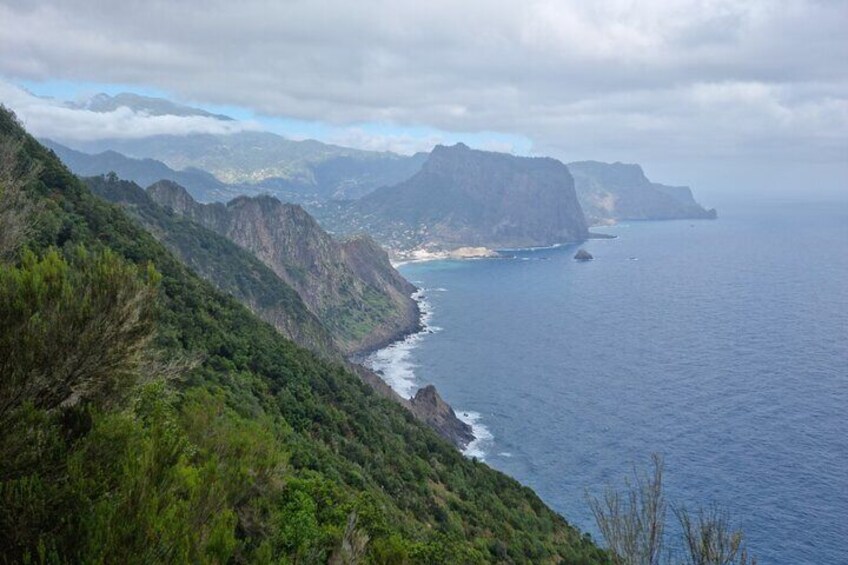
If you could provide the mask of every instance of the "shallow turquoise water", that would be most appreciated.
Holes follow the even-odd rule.
[[[383,356],[383,367],[396,384],[415,386],[433,382],[452,406],[476,419],[493,436],[474,448],[488,463],[534,488],[545,501],[582,529],[595,531],[584,497],[586,490],[597,493],[606,482],[619,482],[634,463],[645,467],[652,451],[665,455],[668,498],[691,506],[715,501],[730,509],[762,563],[848,563],[848,207],[844,205],[774,205],[727,207],[718,221],[635,222],[602,231],[620,236],[614,240],[593,240],[584,245],[597,259],[580,265],[572,260],[576,247],[515,253],[515,259],[413,264],[402,267],[403,274],[424,289],[435,331]]]

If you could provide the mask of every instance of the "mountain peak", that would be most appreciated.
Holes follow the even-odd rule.
[[[584,217],[575,195],[573,180],[566,166],[554,159],[522,157],[501,153],[471,149],[462,143],[451,146],[436,146],[418,174],[398,185],[379,190],[357,202],[357,212],[365,218],[379,218],[382,224],[402,226],[398,230],[426,234],[418,244],[430,244],[452,249],[466,246],[498,248],[542,246],[584,239],[588,234]],[[388,239],[400,239],[393,234]]]
[[[212,113],[201,109],[179,104],[163,98],[147,96],[127,92],[119,93],[114,96],[101,92],[84,101],[67,103],[71,108],[88,110],[99,113],[115,112],[118,108],[125,107],[133,111],[153,116],[161,116],[170,115],[183,117],[194,116],[211,118],[222,121],[234,121],[230,116]]]

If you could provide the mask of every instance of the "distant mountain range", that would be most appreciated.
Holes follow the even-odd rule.
[[[218,180],[210,173],[197,169],[174,170],[160,161],[149,158],[136,159],[128,157],[113,150],[108,150],[95,154],[80,152],[52,140],[42,139],[41,141],[45,146],[54,151],[64,164],[76,174],[83,177],[97,176],[113,172],[123,179],[145,186],[164,179],[175,182],[186,188],[194,198],[202,202],[228,200],[237,196],[242,192],[238,187],[228,185]]]
[[[347,234],[365,231],[393,250],[430,246],[453,248],[465,246],[509,247],[547,245],[586,238],[586,225],[604,225],[623,220],[705,219],[717,217],[715,210],[707,210],[695,201],[690,189],[650,182],[639,165],[590,161],[574,162],[566,166],[553,159],[533,159],[473,150],[461,144],[411,156],[346,148],[312,140],[296,141],[268,132],[243,131],[227,134],[158,135],[134,139],[108,139],[73,143],[74,149],[50,140],[43,140],[75,173],[85,176],[114,172],[145,187],[163,179],[183,185],[197,202],[229,201],[239,196],[269,194],[282,201],[302,204],[334,233]],[[94,111],[112,111],[120,107],[153,115],[196,116],[225,121],[233,119],[161,99],[125,93],[113,96],[99,95],[76,105]]]
[[[649,181],[638,164],[604,163],[595,161],[569,162],[568,167],[574,177],[578,198],[590,224],[600,225],[622,220],[714,219],[717,215],[716,211],[706,209],[696,202],[689,187],[663,185]]]
[[[235,121],[231,117],[224,115],[211,113],[201,109],[178,104],[164,98],[144,96],[132,93],[120,93],[113,96],[104,93],[100,93],[82,102],[67,102],[66,106],[76,109],[83,109],[100,113],[113,112],[123,107],[133,111],[153,116],[163,116],[170,115],[184,117],[195,116],[211,118],[222,121]]]
[[[150,158],[160,161],[174,170],[193,168],[211,173],[218,181],[233,185],[252,185],[272,193],[283,192],[304,198],[344,199],[357,198],[381,186],[395,184],[412,176],[420,167],[427,155],[404,156],[389,152],[372,152],[331,145],[312,140],[296,141],[268,132],[238,132],[229,134],[159,135],[137,139],[112,139],[74,143],[74,149],[91,153],[113,150],[132,158]]]

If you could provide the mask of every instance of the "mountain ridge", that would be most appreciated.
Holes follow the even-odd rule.
[[[370,350],[387,344],[419,328],[419,313],[417,304],[410,296],[416,289],[394,270],[385,251],[362,234],[339,242],[324,231],[315,219],[299,205],[282,203],[274,197],[265,195],[256,197],[240,196],[227,203],[200,204],[194,201],[183,187],[168,181],[161,181],[150,186],[147,191],[154,201],[222,235],[251,252],[298,292],[312,312],[321,319],[334,336],[340,349],[348,354]]]
[[[573,180],[566,166],[555,159],[519,157],[507,154],[474,150],[461,143],[453,146],[436,146],[418,173],[395,186],[381,188],[340,210],[337,214],[332,210],[319,216],[340,232],[367,231],[392,250],[407,250],[426,247],[450,250],[465,247],[484,247],[494,249],[544,246],[582,240],[590,235],[574,190]]]
[[[718,215],[714,209],[708,210],[696,202],[690,188],[681,186],[670,186],[652,182],[646,176],[641,166],[637,164],[607,163],[596,161],[581,161],[567,164],[575,180],[575,187],[582,206],[591,223],[600,225],[621,220],[713,219]]]
[[[462,449],[474,438],[471,428],[460,420],[434,389],[431,393],[433,400],[429,403],[417,403],[399,396],[377,374],[363,366],[349,362],[321,321],[310,311],[298,293],[251,253],[228,239],[178,214],[170,214],[137,184],[108,175],[83,179],[94,194],[123,207],[154,236],[195,272],[224,292],[229,293],[290,340],[332,362],[341,363],[358,375],[379,394],[406,407],[420,420]],[[372,246],[362,252],[355,270],[373,284],[379,283],[370,262],[373,252],[381,251],[371,239],[361,238],[349,241],[355,247],[344,251],[355,255],[360,245]],[[187,206],[192,204],[187,192],[175,190],[175,194],[181,194]]]

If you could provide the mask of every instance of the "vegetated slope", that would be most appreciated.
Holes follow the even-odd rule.
[[[14,162],[3,166],[23,171],[39,165],[38,176],[25,187],[32,202],[28,247],[36,252],[0,265],[0,342],[3,366],[0,450],[0,543],[5,561],[142,562],[205,562],[246,561],[420,563],[509,561],[587,563],[602,562],[603,554],[540,501],[531,490],[476,461],[466,459],[395,404],[379,397],[342,366],[325,362],[280,336],[272,327],[192,273],[118,207],[98,199],[4,111],[0,116],[0,144],[14,145]],[[107,341],[98,329],[116,327]],[[92,359],[109,359],[106,370]]]
[[[177,170],[196,168],[211,173],[222,182],[235,185],[255,185],[264,191],[304,197],[309,195],[321,198],[355,198],[382,186],[394,184],[412,176],[420,167],[426,156],[420,154],[408,157],[389,152],[366,151],[322,143],[314,140],[291,140],[269,132],[237,132],[228,134],[159,135],[134,139],[111,139],[75,143],[75,148],[93,152],[113,150],[131,157],[156,159]]]
[[[296,291],[284,282],[265,265],[250,253],[229,240],[179,215],[170,213],[154,202],[144,190],[133,182],[121,180],[114,175],[84,178],[85,183],[97,196],[121,205],[153,235],[195,272],[214,284],[217,288],[232,295],[289,339],[327,359],[343,360],[341,351],[336,348],[332,337],[315,315],[310,311]]]
[[[239,197],[225,205],[220,203],[205,205],[195,202],[182,187],[164,180],[151,186],[147,191],[156,202],[226,237],[254,254],[288,284],[296,290],[310,309],[333,335],[339,348],[347,353],[360,352],[381,346],[417,329],[419,322],[418,306],[410,297],[415,288],[398,274],[389,261],[387,254],[366,236],[362,235],[340,242],[325,232],[311,216],[299,206],[280,202],[272,197]]]
[[[667,186],[649,181],[639,165],[618,163],[605,163],[593,161],[568,163],[568,167],[574,178],[578,197],[589,222],[595,225],[609,223],[618,220],[715,219],[716,213],[715,209],[707,210],[697,203],[688,187]]]
[[[364,367],[346,361],[344,355],[322,323],[308,308],[294,289],[281,280],[271,269],[248,252],[226,238],[156,204],[144,190],[134,183],[120,180],[114,174],[84,179],[89,188],[98,196],[121,205],[153,235],[195,272],[221,290],[230,294],[292,341],[316,353],[324,359],[342,363],[357,374],[377,392],[409,409],[420,420],[462,449],[474,438],[471,427],[460,420],[433,388],[427,402],[402,399],[376,374]],[[368,238],[356,238],[343,243],[344,254],[353,270],[365,284],[383,284],[374,270],[372,256],[383,252]],[[396,271],[392,271],[399,287],[407,284]]]
[[[140,159],[131,158],[110,150],[94,155],[77,151],[51,140],[40,140],[44,145],[53,150],[70,170],[81,177],[91,177],[115,172],[122,179],[132,181],[142,186],[146,186],[163,179],[174,181],[185,187],[195,199],[203,202],[227,200],[239,194],[238,189],[222,183],[212,175],[198,169],[189,169],[178,171],[172,169],[160,161],[148,158]]]
[[[353,204],[353,226],[371,230],[391,247],[425,245],[453,248],[464,246],[484,246],[494,248],[541,246],[585,239],[588,234],[585,220],[574,191],[573,181],[566,167],[557,160],[546,158],[523,158],[506,154],[473,150],[462,144],[450,147],[436,146],[419,173],[396,186],[380,189]]]

